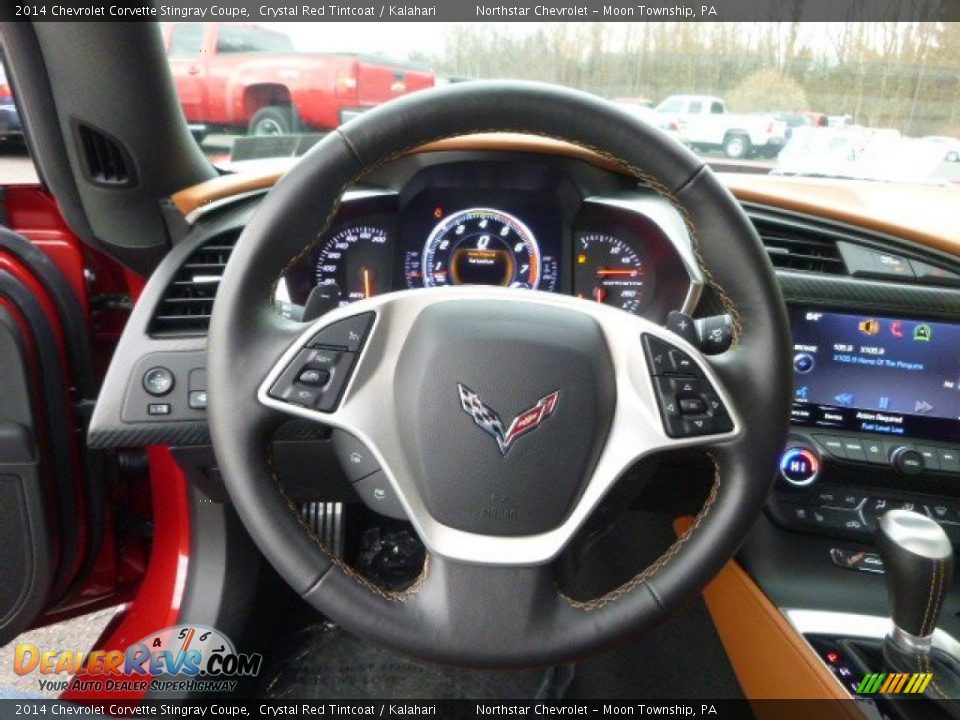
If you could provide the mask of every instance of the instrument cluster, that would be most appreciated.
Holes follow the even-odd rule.
[[[323,294],[330,308],[396,290],[477,284],[570,294],[662,322],[669,310],[690,310],[699,286],[676,238],[655,218],[627,201],[611,202],[607,199],[571,196],[561,188],[537,188],[526,182],[515,188],[487,182],[471,188],[459,183],[424,183],[415,190],[366,190],[346,194],[334,222],[312,251],[284,276],[288,303],[307,306],[312,292]]]

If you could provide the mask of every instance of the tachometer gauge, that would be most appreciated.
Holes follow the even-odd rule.
[[[579,297],[619,307],[633,313],[638,313],[643,307],[649,294],[650,277],[643,253],[623,240],[610,234],[593,233],[582,235],[577,242],[575,259],[574,292]]]
[[[498,210],[478,208],[455,212],[435,227],[426,242],[422,256],[422,282],[425,287],[468,284],[480,284],[537,289],[542,279],[542,263],[537,242],[531,231],[517,218]]]
[[[335,285],[339,294],[339,306],[388,291],[390,287],[390,249],[386,232],[370,226],[361,225],[348,227],[337,232],[322,244],[318,256],[315,273],[317,285]]]

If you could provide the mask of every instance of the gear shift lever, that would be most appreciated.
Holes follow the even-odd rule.
[[[904,510],[891,510],[882,516],[878,524],[877,542],[883,559],[894,628],[889,640],[899,651],[908,655],[926,655],[930,653],[933,634],[951,583],[953,568],[953,549],[945,532],[936,522],[924,515]]]

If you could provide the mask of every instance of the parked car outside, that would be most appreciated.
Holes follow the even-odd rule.
[[[281,135],[307,131],[328,131],[369,108],[413,91],[434,86],[436,77],[429,69],[380,57],[348,53],[298,53],[288,35],[252,25],[235,25],[223,23],[175,23],[164,26],[164,40],[169,64],[183,111],[196,136],[215,130],[242,131],[255,135]]]
[[[12,90],[8,81],[3,63],[0,61],[0,140],[17,140],[22,139],[22,127],[19,115],[14,100]]]
[[[698,151],[722,150],[727,157],[733,159],[742,159],[755,155],[766,157],[775,157],[783,147],[787,138],[787,123],[765,116],[728,113],[725,102],[720,97],[701,95],[673,95],[668,97],[655,108],[656,112],[676,123],[678,128],[678,139]]]
[[[960,139],[942,136],[927,136],[920,139],[926,143],[938,146],[942,148],[944,152],[943,157],[944,162],[960,162]]]

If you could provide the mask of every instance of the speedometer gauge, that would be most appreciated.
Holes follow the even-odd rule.
[[[574,292],[579,297],[618,307],[636,314],[643,308],[649,295],[651,279],[643,252],[622,239],[609,234],[592,233],[581,236],[577,241],[574,276]]]
[[[435,227],[426,242],[422,256],[422,278],[424,286],[480,284],[536,289],[540,285],[543,271],[539,247],[533,234],[519,219],[499,210],[477,208],[455,212]]]
[[[359,225],[342,229],[328,239],[320,246],[315,273],[317,285],[335,286],[340,306],[387,291],[390,287],[390,251],[386,232],[373,226]]]

